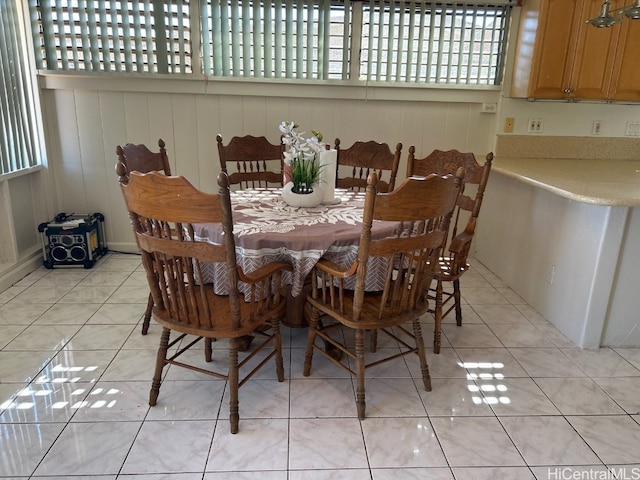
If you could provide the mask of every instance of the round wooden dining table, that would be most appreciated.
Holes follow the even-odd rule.
[[[340,203],[313,207],[291,207],[283,201],[279,189],[250,189],[231,192],[231,198],[237,263],[246,272],[250,272],[269,262],[280,261],[292,263],[293,272],[284,272],[284,281],[290,288],[286,318],[282,322],[291,327],[307,326],[304,310],[306,295],[310,287],[309,274],[319,259],[323,257],[341,266],[351,265],[356,259],[361,231],[364,200],[364,193],[336,189],[336,198],[340,198]],[[220,263],[203,265],[203,281],[212,282],[217,294],[228,294],[225,265]],[[384,276],[378,272],[387,267],[370,258],[365,288],[369,291],[383,290]],[[218,244],[222,242],[222,231],[219,224],[199,224],[195,230],[196,239]],[[380,238],[394,234],[400,228],[397,222],[374,221],[372,228],[372,238]]]

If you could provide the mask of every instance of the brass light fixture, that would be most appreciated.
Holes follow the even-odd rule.
[[[593,18],[587,21],[587,23],[599,28],[605,28],[610,27],[617,23],[621,22],[625,17],[631,19],[640,19],[640,0],[634,0],[630,6],[617,9],[611,11],[610,0],[604,0],[600,12],[599,16]]]
[[[623,15],[630,19],[640,19],[640,0],[635,0],[633,4],[629,7],[623,9]]]

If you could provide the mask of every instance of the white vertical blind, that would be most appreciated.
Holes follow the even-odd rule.
[[[341,81],[434,84],[501,84],[504,54],[512,0],[477,0],[436,2],[413,0],[270,0],[28,0],[31,10],[38,68],[52,70],[78,70],[146,73],[202,73],[207,76]],[[202,55],[192,60],[192,41],[199,42],[194,50]]]
[[[246,77],[316,79],[342,78],[342,64],[343,42],[332,42],[332,38],[343,39],[343,21],[346,2],[332,2],[328,0],[275,0],[271,2],[262,2],[251,0],[205,0],[202,10],[204,16],[202,37],[203,67],[205,75]]]
[[[360,79],[371,81],[470,84],[499,84],[502,79],[502,59],[511,8],[508,1],[478,2],[420,2],[413,0],[363,0],[363,30],[362,47],[365,51],[366,62],[361,66]]]
[[[36,118],[34,107],[34,93],[29,71],[29,63],[27,59],[25,48],[26,44],[20,25],[21,13],[19,9],[19,2],[15,0],[1,0],[0,6],[0,175],[31,167],[39,163],[39,148]]]
[[[342,50],[339,54],[335,54],[331,47],[329,54],[332,62],[335,55],[336,59],[341,59],[340,70],[342,73],[341,79],[346,81],[351,78],[357,78],[360,67],[361,56],[360,58],[362,34],[362,11],[361,4],[356,3],[351,7],[349,0],[346,0],[343,14],[342,33],[341,38],[330,34],[329,39],[333,48],[333,41],[339,46],[341,40]],[[330,25],[332,31],[335,25]],[[331,66],[328,71],[331,72]]]
[[[29,0],[38,69],[152,73],[191,73],[190,0]]]

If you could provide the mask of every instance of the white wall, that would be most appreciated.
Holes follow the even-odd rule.
[[[51,206],[55,205],[55,199],[49,190],[50,180],[48,169],[40,167],[31,168],[28,174],[11,174],[3,176],[0,180],[0,293],[15,283],[42,264],[42,250],[41,237],[37,229],[38,225],[47,218],[51,210]]]
[[[640,104],[615,104],[591,102],[529,101],[523,99],[503,98],[501,103],[496,133],[503,134],[505,119],[509,117],[515,118],[513,135],[577,136],[621,137],[625,136],[627,121],[640,121]],[[529,118],[538,118],[543,119],[543,131],[539,134],[531,134],[527,132]],[[601,124],[601,135],[593,135],[593,124],[598,119]]]
[[[640,233],[640,208],[630,209],[628,217],[624,236],[621,246],[621,253],[617,263],[617,275],[611,287],[611,301],[603,332],[602,345],[640,346],[640,316],[638,312],[640,301],[638,297],[638,272],[640,272]]]
[[[622,137],[625,133],[627,121],[640,121],[640,104],[630,104],[599,102],[571,101],[529,101],[523,98],[510,98],[511,82],[516,64],[515,59],[516,39],[518,35],[518,26],[520,18],[520,9],[514,8],[507,52],[506,68],[496,124],[496,134],[504,134],[505,118],[510,117],[515,119],[512,135],[528,135],[528,120],[532,118],[543,119],[543,132],[530,135],[569,136],[593,136],[593,123],[596,119],[601,121],[601,137]]]
[[[435,92],[433,99],[395,100],[371,100],[370,95],[389,97],[389,90],[351,89],[352,98],[344,98],[344,88],[308,87],[307,91],[293,91],[287,97],[287,85],[282,85],[280,96],[252,94],[264,86],[258,85],[230,94],[187,91],[193,86],[187,81],[175,83],[183,92],[163,91],[166,86],[147,79],[133,81],[128,78],[120,88],[117,80],[77,84],[77,79],[49,79],[44,94],[47,117],[56,119],[49,126],[52,139],[49,151],[50,162],[55,176],[59,211],[69,212],[101,212],[106,216],[105,228],[109,249],[125,251],[135,250],[131,230],[115,175],[116,145],[129,142],[145,144],[156,151],[159,137],[166,142],[173,174],[183,175],[204,191],[215,191],[216,177],[220,170],[215,137],[220,132],[226,140],[235,135],[264,135],[273,142],[279,142],[278,126],[283,119],[297,121],[303,131],[320,130],[328,143],[339,137],[343,146],[349,146],[356,140],[374,140],[395,146],[399,141],[404,145],[399,178],[404,178],[406,171],[406,157],[410,145],[415,145],[418,155],[424,156],[436,148],[477,152],[482,157],[493,148],[496,114],[481,113],[482,101],[497,102],[499,92],[491,89],[474,92]],[[146,84],[152,92],[134,91]]]
[[[597,348],[602,345],[621,346],[636,346],[640,344],[638,313],[637,283],[640,264],[640,248],[637,239],[640,234],[640,209],[635,208],[594,205],[574,201],[495,172],[489,180],[476,239],[476,256],[533,308],[557,327],[576,345],[586,348]]]

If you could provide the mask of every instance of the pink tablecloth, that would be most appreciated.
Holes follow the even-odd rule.
[[[317,261],[324,257],[340,265],[349,265],[356,259],[360,233],[364,198],[364,193],[336,190],[336,197],[342,199],[338,205],[323,205],[313,208],[297,208],[288,206],[282,199],[278,189],[257,189],[232,192],[231,197],[238,264],[248,273],[270,261],[284,261],[293,264],[293,273],[286,272],[285,281],[292,285],[291,296],[298,296],[302,291],[305,279]],[[214,282],[217,294],[226,294],[226,276],[224,264],[210,264],[205,266],[204,273],[205,280]],[[196,231],[196,238],[214,243],[221,243],[222,230],[213,224],[202,224]],[[369,261],[366,288],[371,291],[382,290],[384,275],[379,275],[375,272],[385,266]],[[398,223],[375,221],[372,230],[372,238],[379,238],[394,233],[398,227]]]

